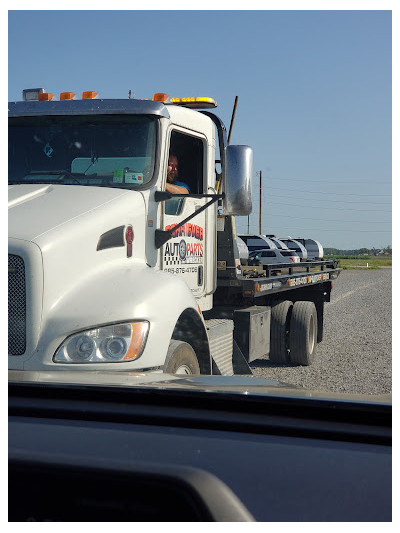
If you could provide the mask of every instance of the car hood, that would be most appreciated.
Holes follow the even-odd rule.
[[[225,394],[274,396],[298,398],[311,398],[318,399],[351,401],[371,403],[381,403],[392,404],[391,394],[374,395],[311,391],[279,381],[258,378],[251,376],[182,376],[161,373],[115,372],[87,371],[83,372],[65,371],[33,371],[9,370],[9,383],[35,383],[43,385],[68,385],[78,387],[108,387],[127,388],[131,387],[170,390],[209,392]]]

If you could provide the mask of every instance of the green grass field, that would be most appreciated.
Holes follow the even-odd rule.
[[[352,256],[348,257],[341,256],[336,258],[339,260],[339,267],[345,269],[354,269],[367,270],[366,266],[368,263],[368,269],[378,269],[382,267],[392,267],[392,256],[364,256],[356,257]]]

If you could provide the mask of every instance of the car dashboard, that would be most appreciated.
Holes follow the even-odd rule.
[[[384,402],[364,402],[298,397],[278,392],[270,395],[196,390],[191,379],[177,381],[174,388],[83,386],[76,384],[13,381],[9,382],[9,521],[82,521],[169,522],[216,521],[220,522],[253,521],[268,522],[391,521],[391,404]]]

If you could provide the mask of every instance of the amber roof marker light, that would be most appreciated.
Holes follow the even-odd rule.
[[[75,93],[71,92],[64,92],[60,93],[60,100],[70,100],[74,99],[75,95]]]
[[[213,108],[217,107],[217,103],[214,98],[206,97],[185,97],[181,98],[171,98],[170,101],[171,104],[179,105],[193,109],[200,109]]]
[[[82,99],[95,99],[98,95],[99,94],[95,91],[86,91],[82,93]]]
[[[52,93],[40,93],[38,96],[38,100],[41,101],[49,101],[53,99],[54,98],[54,94]]]
[[[165,102],[168,100],[169,96],[168,94],[164,93],[155,93],[153,99],[154,101]]]

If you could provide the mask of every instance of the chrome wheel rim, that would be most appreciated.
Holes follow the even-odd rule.
[[[182,365],[180,366],[179,366],[175,373],[175,374],[180,375],[191,375],[192,373],[191,369],[186,365]]]

